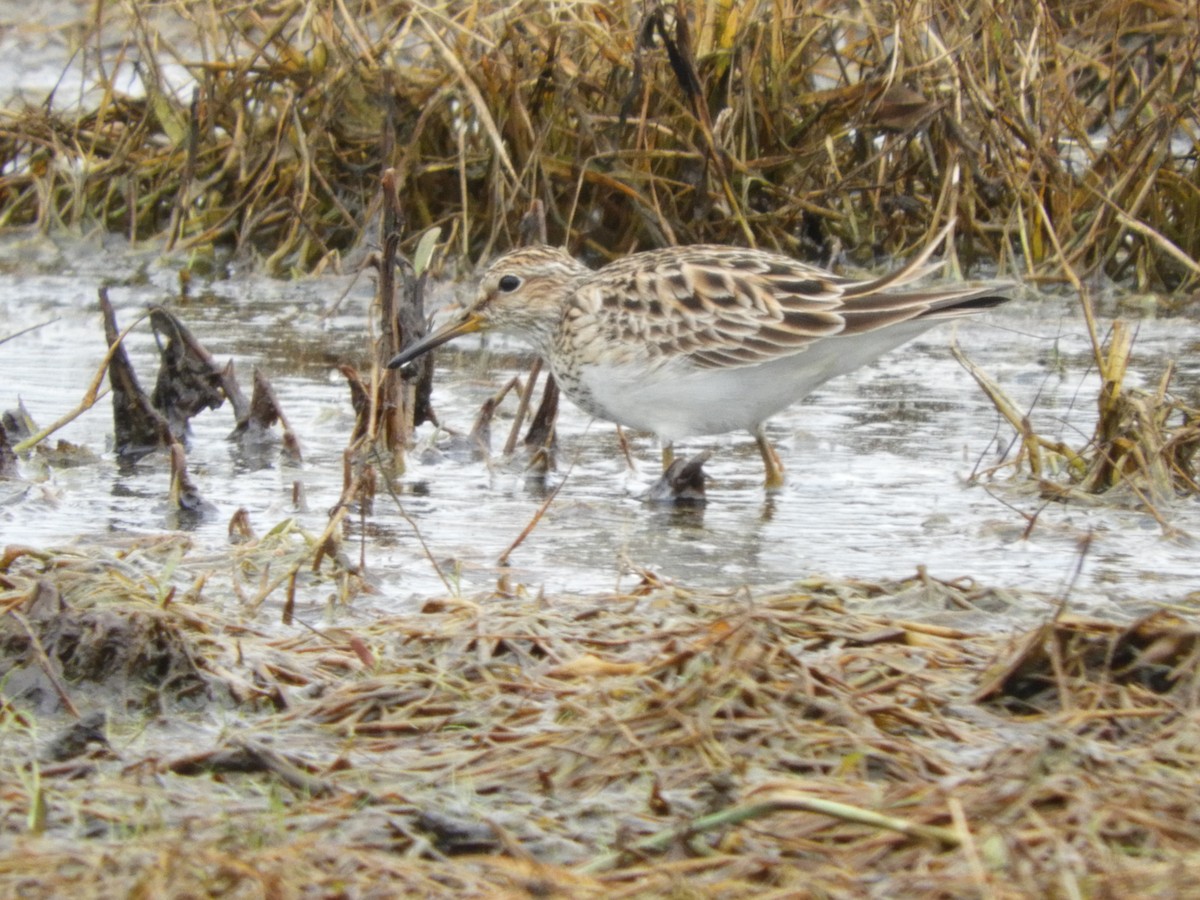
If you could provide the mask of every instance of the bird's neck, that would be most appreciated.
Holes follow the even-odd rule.
[[[552,316],[543,316],[527,321],[516,334],[522,339],[544,360],[549,360],[553,352],[562,319],[561,314]]]

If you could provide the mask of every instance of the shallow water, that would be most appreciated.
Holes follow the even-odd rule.
[[[1024,478],[1001,473],[972,484],[969,477],[997,463],[1012,435],[975,383],[948,353],[952,330],[943,326],[852,376],[839,379],[771,421],[770,432],[790,474],[784,491],[767,498],[761,488],[761,462],[748,434],[691,441],[683,452],[714,448],[706,507],[674,510],[641,500],[657,473],[659,449],[652,437],[630,434],[636,470],[628,468],[611,424],[591,421],[567,402],[561,407],[557,469],[545,480],[527,477],[520,464],[437,450],[446,440],[425,425],[403,480],[401,501],[453,588],[468,593],[493,588],[501,574],[530,591],[594,593],[633,586],[643,569],[690,587],[776,586],[814,575],[878,579],[910,576],[923,567],[930,577],[1046,593],[1047,600],[998,613],[995,625],[1046,612],[1069,584],[1073,608],[1117,615],[1152,602],[1184,602],[1198,590],[1193,546],[1187,538],[1167,538],[1150,514],[1106,500],[1093,507],[1044,503]],[[95,464],[50,470],[23,462],[23,481],[0,482],[0,542],[48,546],[83,538],[108,540],[185,528],[203,551],[227,548],[227,521],[242,506],[259,534],[291,516],[318,533],[341,489],[343,452],[353,423],[348,391],[335,367],[344,360],[365,367],[371,278],[325,277],[285,283],[232,272],[179,301],[175,265],[149,252],[135,253],[118,240],[61,242],[19,233],[0,242],[0,338],[37,324],[42,326],[0,345],[0,407],[13,408],[20,399],[39,424],[49,424],[79,402],[105,351],[95,293],[106,282],[124,328],[150,303],[169,303],[218,359],[234,358],[247,392],[253,365],[264,368],[302,445],[303,465],[287,465],[273,448],[249,457],[225,439],[233,424],[228,406],[197,416],[187,458],[192,477],[213,510],[197,522],[179,523],[165,506],[168,471],[159,455],[122,470],[111,453],[111,406],[103,400],[56,435],[97,452]],[[962,349],[1031,414],[1035,427],[1080,446],[1091,428],[1097,385],[1082,321],[1068,300],[1024,298],[956,330]],[[365,529],[353,524],[376,594],[363,598],[361,610],[401,611],[446,589],[407,522],[382,492]],[[522,356],[512,344],[466,339],[439,354],[434,400],[443,423],[468,431],[479,404],[512,374]],[[1181,360],[1176,385],[1196,384],[1199,329],[1192,318],[1141,321],[1133,367],[1150,385],[1169,358]],[[144,387],[152,388],[158,356],[147,324],[136,328],[127,345]],[[566,479],[544,518],[502,571],[495,561],[524,528],[555,485]],[[1159,509],[1182,532],[1200,533],[1200,505],[1182,499]],[[516,402],[509,400],[493,429],[493,446],[501,447]],[[292,505],[295,483],[302,485],[307,509]],[[1090,534],[1094,541],[1081,562],[1079,545]],[[927,613],[916,596],[906,614]],[[1039,516],[1026,539],[1027,515]]]
[[[532,590],[594,592],[633,585],[643,569],[690,586],[778,585],[812,574],[878,579],[911,575],[922,567],[930,576],[1045,592],[1047,602],[995,617],[1002,627],[1021,614],[1041,615],[1069,585],[1073,605],[1111,614],[1150,601],[1179,602],[1198,592],[1190,540],[1167,537],[1152,516],[1106,497],[1093,507],[1044,503],[1024,477],[968,480],[999,460],[1012,435],[975,383],[949,356],[950,329],[943,327],[850,377],[836,381],[772,421],[770,432],[790,472],[786,490],[767,499],[760,488],[761,463],[747,434],[694,442],[681,451],[714,448],[707,507],[675,510],[641,502],[659,467],[655,441],[631,434],[637,472],[628,469],[610,424],[591,422],[566,402],[560,416],[558,470],[546,481],[526,478],[519,465],[438,453],[428,428],[404,478],[402,501],[449,581],[463,592],[490,588],[501,573],[494,562],[531,519],[551,488],[566,479],[543,521],[512,557],[511,580]],[[228,517],[244,506],[259,534],[290,516],[318,532],[341,489],[343,450],[353,423],[347,392],[336,364],[365,362],[369,279],[325,278],[282,283],[233,272],[179,300],[175,265],[115,240],[63,242],[17,234],[0,237],[0,338],[40,323],[40,327],[0,346],[0,408],[12,408],[20,398],[43,426],[78,403],[104,352],[95,291],[108,282],[123,326],[153,302],[170,304],[218,358],[234,357],[247,390],[254,364],[265,369],[303,446],[303,466],[284,465],[274,449],[248,457],[225,439],[233,423],[227,407],[196,418],[188,459],[193,479],[215,510],[199,521],[180,523],[165,506],[166,464],[157,456],[122,470],[111,455],[111,411],[105,400],[55,435],[96,451],[97,462],[73,469],[22,464],[23,482],[0,482],[0,542],[48,545],[76,539],[163,533],[184,526],[201,548],[225,549]],[[1097,385],[1082,322],[1070,301],[1029,298],[967,323],[957,331],[964,350],[1031,414],[1035,427],[1080,447],[1091,432]],[[91,5],[62,1],[30,11],[3,4],[5,57],[6,103],[55,91],[56,104],[77,104],[89,85],[88,55],[72,54],[72,30],[93,13]],[[368,577],[380,592],[360,602],[393,611],[446,589],[408,523],[382,494],[362,536]],[[515,370],[516,354],[480,352],[479,340],[440,353],[435,403],[444,422],[466,431],[480,402]],[[1153,384],[1168,358],[1180,360],[1175,384],[1186,392],[1197,380],[1198,322],[1187,317],[1141,322],[1134,368]],[[151,387],[158,364],[150,330],[143,324],[127,343],[145,387]],[[1181,500],[1159,508],[1184,533],[1200,533],[1197,501]],[[139,79],[130,67],[111,72],[123,90],[138,92]],[[503,444],[511,401],[494,428],[494,446]],[[293,508],[293,485],[304,491],[305,509]],[[1085,559],[1078,548],[1090,534],[1093,539]]]

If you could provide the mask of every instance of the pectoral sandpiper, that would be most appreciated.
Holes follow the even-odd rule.
[[[633,254],[592,271],[559,248],[536,246],[514,250],[496,259],[484,273],[475,301],[449,323],[406,348],[387,363],[398,368],[459,335],[497,329],[524,338],[547,361],[563,392],[588,414],[656,435],[667,445],[680,438],[746,429],[754,435],[764,462],[768,490],[783,485],[783,467],[764,435],[763,422],[833,377],[853,371],[943,321],[971,315],[1005,302],[1009,282],[946,283],[906,288],[939,266],[927,262],[937,241],[902,268],[878,278],[856,281],[772,252],[711,245],[682,246]]]

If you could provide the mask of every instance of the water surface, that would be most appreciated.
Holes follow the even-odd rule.
[[[455,591],[488,591],[502,574],[530,591],[597,593],[631,586],[647,573],[691,587],[780,586],[813,575],[875,579],[908,577],[922,569],[929,577],[1041,592],[1048,598],[1012,608],[1012,616],[1045,614],[1069,584],[1073,608],[1116,614],[1152,601],[1185,602],[1197,591],[1193,548],[1187,537],[1167,537],[1153,517],[1129,502],[1106,498],[1095,505],[1045,503],[1024,475],[984,474],[1002,460],[1013,435],[972,379],[949,355],[954,329],[942,326],[854,375],[835,381],[773,420],[768,430],[788,468],[788,485],[770,498],[761,489],[761,462],[749,434],[694,440],[681,450],[712,449],[708,504],[701,509],[672,509],[643,502],[660,464],[658,446],[651,436],[630,434],[636,469],[628,467],[611,424],[590,420],[567,402],[561,408],[557,469],[545,479],[531,477],[519,462],[455,452],[446,435],[423,426],[402,483],[401,501]],[[249,457],[226,438],[233,424],[229,406],[196,417],[187,461],[194,480],[213,510],[197,522],[179,523],[164,502],[168,476],[160,455],[123,470],[111,454],[112,411],[106,399],[55,435],[96,451],[96,463],[69,469],[22,464],[23,481],[0,483],[0,542],[43,546],[186,529],[201,549],[227,549],[227,520],[244,507],[259,534],[290,517],[319,533],[342,487],[342,455],[354,421],[339,362],[366,366],[371,277],[331,276],[283,282],[233,270],[179,298],[178,261],[131,249],[117,239],[56,241],[24,233],[6,236],[0,247],[0,338],[40,323],[41,327],[0,345],[0,406],[23,404],[40,424],[50,423],[79,402],[105,351],[95,293],[106,282],[123,327],[153,302],[170,305],[218,359],[234,358],[248,391],[252,366],[266,370],[303,448],[303,464],[290,466],[273,447]],[[1032,417],[1035,427],[1079,447],[1091,432],[1097,386],[1083,323],[1070,300],[1028,297],[958,327],[958,342]],[[367,608],[396,611],[447,590],[394,501],[382,494],[365,526],[353,523],[376,594],[363,601]],[[466,432],[480,403],[516,371],[523,357],[517,344],[468,337],[439,354],[434,400],[442,422]],[[1168,359],[1180,359],[1177,385],[1196,384],[1198,323],[1187,316],[1139,323],[1133,382],[1154,383]],[[158,355],[148,326],[141,326],[127,344],[144,386],[153,386]],[[1200,532],[1197,502],[1179,499],[1159,508],[1184,533]],[[503,570],[495,563],[562,480],[545,517]],[[506,402],[494,427],[494,447],[501,447],[516,403]],[[307,502],[301,510],[292,501],[297,483]]]

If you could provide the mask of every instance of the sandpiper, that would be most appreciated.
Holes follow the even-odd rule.
[[[563,392],[586,413],[659,436],[668,450],[676,439],[746,429],[754,435],[765,465],[768,490],[783,485],[783,466],[762,430],[766,420],[833,377],[851,372],[941,322],[972,315],[1007,301],[1008,282],[967,282],[909,286],[940,266],[928,261],[939,240],[901,268],[878,278],[855,280],[771,252],[718,245],[683,246],[635,253],[593,271],[560,249],[540,245],[513,250],[497,258],[484,273],[475,301],[447,324],[404,349],[387,363],[390,368],[400,367],[457,336],[495,329],[526,339],[548,363]]]

